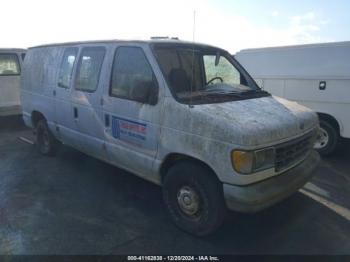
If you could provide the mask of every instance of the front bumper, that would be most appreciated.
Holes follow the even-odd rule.
[[[255,212],[268,207],[286,198],[302,187],[307,182],[311,179],[318,164],[320,160],[319,154],[316,151],[312,150],[306,159],[297,166],[279,175],[251,185],[243,186],[238,186],[226,184],[223,184],[224,195],[227,207],[231,210],[243,212]]]

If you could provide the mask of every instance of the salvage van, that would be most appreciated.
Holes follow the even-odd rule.
[[[311,178],[319,161],[319,154],[311,149],[318,129],[318,118],[314,112],[294,102],[272,96],[267,92],[260,89],[240,64],[226,50],[206,45],[174,40],[152,40],[148,41],[100,41],[57,44],[34,47],[28,50],[23,69],[21,98],[23,111],[23,118],[27,126],[35,129],[37,149],[44,155],[54,155],[60,142],[130,172],[140,177],[162,186],[166,210],[176,225],[184,231],[200,236],[210,234],[222,224],[227,209],[243,212],[254,212],[275,204],[298,190]]]
[[[25,55],[25,49],[0,49],[0,116],[6,115],[17,114],[21,113],[20,106],[20,81],[21,69],[22,61]]]

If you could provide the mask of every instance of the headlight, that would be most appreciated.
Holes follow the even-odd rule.
[[[274,148],[269,148],[253,151],[246,151],[236,150],[232,151],[231,156],[232,164],[234,169],[238,172],[244,174],[250,174],[255,172],[260,171],[274,167],[275,157],[275,152]]]

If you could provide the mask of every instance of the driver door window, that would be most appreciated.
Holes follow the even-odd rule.
[[[232,85],[237,85],[241,84],[240,74],[238,70],[233,67],[232,65],[225,57],[221,56],[218,64],[216,66],[215,63],[216,55],[205,55],[203,57],[205,72],[206,79],[207,83],[212,80],[215,79],[212,83],[219,83],[221,82]]]
[[[158,86],[154,74],[150,65],[142,49],[138,47],[119,47],[116,52],[113,66],[111,82],[110,93],[111,96],[117,97],[129,100],[133,100],[137,101],[138,94],[136,93],[143,87],[148,87],[156,92],[157,92]]]

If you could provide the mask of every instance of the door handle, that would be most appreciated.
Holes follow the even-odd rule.
[[[320,81],[319,84],[319,90],[325,90],[326,88],[326,81]]]
[[[77,107],[74,107],[74,118],[77,119],[78,117],[78,111]]]

